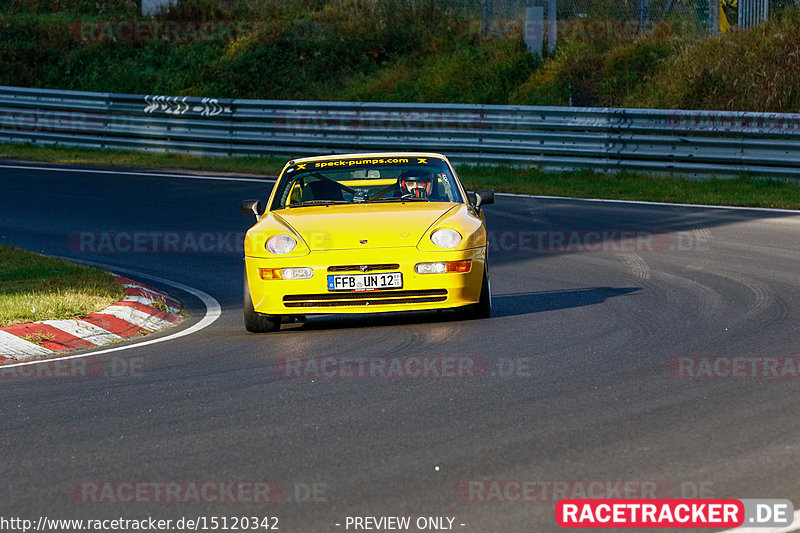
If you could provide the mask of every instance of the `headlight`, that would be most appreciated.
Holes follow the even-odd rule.
[[[290,235],[280,234],[272,237],[267,240],[265,247],[270,253],[278,255],[283,255],[292,251],[295,247],[297,243]]]
[[[453,248],[459,245],[463,237],[456,231],[451,229],[440,229],[431,234],[431,241],[437,246],[444,248]]]

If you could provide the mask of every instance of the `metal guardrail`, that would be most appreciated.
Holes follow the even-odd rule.
[[[800,114],[595,108],[438,104],[373,103],[246,100],[58,91],[0,86],[0,142],[47,144],[222,156],[284,155],[288,157],[347,152],[418,150],[442,152],[458,163],[525,165],[554,169],[630,170],[700,176],[749,174],[760,176],[800,178]]]

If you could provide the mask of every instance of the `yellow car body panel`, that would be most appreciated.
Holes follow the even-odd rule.
[[[334,166],[341,160],[400,159],[438,159],[445,162],[455,177],[455,171],[443,155],[425,153],[395,153],[391,154],[362,154],[329,156],[294,160],[285,167],[272,193],[266,210],[257,223],[247,232],[245,240],[245,266],[247,286],[255,313],[273,316],[343,313],[375,313],[455,308],[477,303],[480,299],[487,252],[487,234],[482,212],[469,204],[463,186],[455,180],[464,201],[395,202],[355,203],[340,205],[311,205],[295,208],[284,205],[299,198],[294,184],[290,186],[287,199],[274,199],[280,183],[289,168],[295,169],[319,163]],[[401,273],[402,288],[344,291],[329,289],[329,275],[360,275]],[[466,261],[471,261],[469,271],[421,274],[414,270],[418,263]],[[262,272],[286,268],[306,268],[314,271],[310,279],[264,279]],[[270,253],[265,246],[269,238],[280,234],[292,236],[298,243],[291,252],[281,255]],[[431,233],[443,228],[455,230],[462,236],[461,242],[453,248],[440,248],[431,241]],[[395,181],[380,179],[367,182],[385,186]],[[343,180],[346,185],[363,185],[362,180]]]

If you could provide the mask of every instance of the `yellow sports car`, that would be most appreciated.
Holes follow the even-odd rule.
[[[487,234],[481,206],[494,202],[493,190],[467,193],[445,155],[432,153],[378,153],[315,157],[292,160],[283,168],[264,210],[260,201],[248,200],[242,203],[242,213],[255,214],[257,222],[245,236],[244,323],[249,332],[277,331],[284,320],[311,314],[362,313],[454,309],[473,319],[491,315],[491,296],[487,264]]]

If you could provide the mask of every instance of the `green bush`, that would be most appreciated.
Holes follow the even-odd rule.
[[[360,81],[352,85],[342,95],[345,100],[470,103],[503,104],[508,103],[508,94],[522,83],[536,67],[537,62],[526,50],[523,43],[509,40],[484,42],[459,42],[458,46],[427,56],[404,57],[377,72],[362,76]]]
[[[665,63],[650,81],[628,95],[622,102],[626,105],[638,104],[649,107],[787,112],[800,112],[800,9],[785,10],[782,18],[749,30],[737,30],[715,37],[685,44],[678,54]]]
[[[653,29],[642,38],[622,41],[617,43],[608,41],[578,40],[569,40],[560,45],[554,57],[547,61],[526,80],[510,98],[511,103],[534,105],[619,106],[621,97],[638,88],[657,71],[662,60],[675,54],[679,48],[679,41],[674,35],[673,24],[667,23]]]
[[[0,3],[0,14],[22,14],[26,13],[51,14],[96,15],[122,15],[131,16],[140,13],[140,0],[6,0]]]

